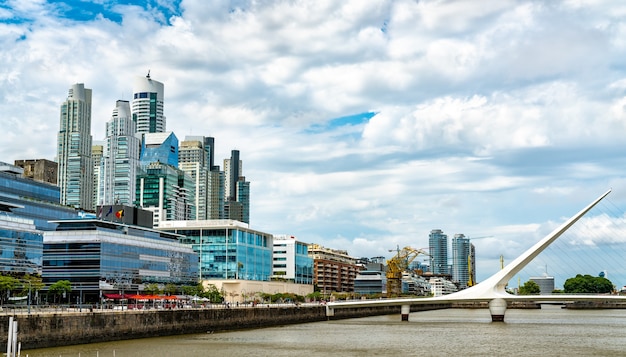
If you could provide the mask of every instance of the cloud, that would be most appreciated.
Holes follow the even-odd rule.
[[[543,236],[546,227],[559,222],[611,186],[617,207],[626,202],[623,166],[626,95],[624,6],[611,1],[540,3],[529,1],[490,1],[479,7],[465,2],[391,0],[369,1],[214,1],[188,0],[85,4],[80,10],[71,2],[11,1],[0,4],[0,118],[5,127],[0,160],[54,158],[60,107],[72,83],[80,82],[93,89],[93,140],[103,140],[105,126],[117,99],[130,99],[133,77],[147,74],[165,84],[165,113],[168,127],[181,139],[188,135],[215,136],[217,164],[233,149],[241,150],[244,174],[251,183],[251,227],[277,234],[284,233],[360,256],[384,255],[397,245],[424,248],[431,228],[474,236],[491,235],[495,238],[476,241],[481,276],[497,271],[501,253],[507,262]],[[596,246],[607,240],[606,236],[590,239]],[[346,120],[372,112],[365,120]]]

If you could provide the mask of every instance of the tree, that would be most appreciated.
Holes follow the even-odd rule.
[[[523,284],[519,289],[518,295],[536,295],[540,294],[540,289],[539,285],[535,282],[531,280],[530,280]]]
[[[577,277],[567,279],[564,284],[564,293],[583,294],[585,293],[590,294],[594,294],[609,293],[615,290],[611,281],[603,277],[594,277],[590,275],[583,275],[579,274],[575,276]]]
[[[157,283],[151,283],[146,285],[145,284],[143,292],[144,291],[147,294],[153,295],[157,295],[161,293],[161,291]]]
[[[164,289],[164,293],[168,295],[174,295],[177,293],[178,289],[176,285],[169,283],[165,285]]]
[[[3,303],[7,301],[11,291],[15,290],[16,288],[19,284],[19,280],[13,277],[9,276],[0,276],[0,296],[1,300]]]
[[[60,280],[50,285],[48,291],[51,293],[55,296],[55,303],[57,295],[59,297],[64,295],[65,294],[69,294],[72,290],[71,286],[71,282],[67,280]]]

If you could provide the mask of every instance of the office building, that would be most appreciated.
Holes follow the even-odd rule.
[[[19,206],[4,202],[0,202],[0,248],[0,271],[3,275],[22,276],[25,274],[34,275],[41,274],[43,251],[43,235],[42,231],[36,229],[34,222],[30,219],[21,218],[12,213],[12,209],[19,208]]]
[[[196,207],[196,218],[199,220],[205,220],[213,218],[208,213],[208,202],[210,193],[208,190],[208,181],[210,177],[210,147],[206,147],[205,137],[188,137],[180,143],[178,154],[179,168],[190,176],[195,188],[195,192],[194,203]]]
[[[552,294],[555,289],[555,286],[554,277],[553,277],[545,275],[544,276],[538,277],[530,277],[529,280],[535,282],[539,286],[541,295],[548,295]]]
[[[25,178],[21,168],[7,163],[0,162],[0,201],[11,205],[11,212],[14,216],[32,221],[36,230],[54,230],[56,225],[49,220],[70,219],[88,216],[85,212],[74,209],[60,204],[60,189],[58,186]]]
[[[313,284],[313,260],[308,254],[308,244],[297,240],[294,236],[286,235],[274,235],[273,240],[273,258],[272,279],[281,280],[302,284]]]
[[[153,213],[154,225],[156,228],[161,221],[195,220],[195,209],[193,198],[195,196],[193,183],[191,177],[184,172],[170,165],[155,161],[142,168],[137,176],[136,197],[136,205]]]
[[[334,292],[354,292],[354,281],[361,268],[357,263],[357,259],[348,255],[347,251],[327,248],[317,244],[310,244],[307,251],[314,261],[314,283],[322,293],[326,296]]]
[[[145,77],[136,77],[133,84],[132,116],[133,120],[136,124],[136,133],[160,133],[166,131],[166,118],[164,115],[164,87],[163,83],[153,80],[149,74]]]
[[[181,236],[152,229],[96,219],[57,221],[57,230],[45,232],[43,240],[44,247],[43,262],[43,282],[48,285],[59,280],[70,280],[72,287],[70,301],[76,301],[80,297],[85,302],[97,302],[106,293],[141,293],[148,284],[157,284],[162,288],[169,283],[178,286],[195,286],[198,282],[198,255],[189,247],[178,242]]]
[[[430,266],[431,272],[435,275],[449,275],[448,264],[448,236],[439,229],[432,229],[429,235],[429,251],[431,259]]]
[[[152,163],[157,162],[169,165],[175,168],[178,168],[179,143],[176,135],[172,132],[164,132],[160,133],[150,133],[142,134],[140,158],[140,166],[144,167]]]
[[[33,160],[15,160],[14,162],[15,166],[22,168],[24,171],[24,177],[32,179],[36,181],[48,183],[55,185],[57,185],[58,166],[58,162],[51,161],[44,159],[37,159]]]
[[[136,178],[139,165],[141,142],[135,135],[135,123],[132,119],[129,101],[118,100],[114,109],[110,120],[106,125],[106,143],[100,171],[101,177],[99,188],[99,196],[98,205],[109,204],[131,205],[135,202],[136,186]]]
[[[242,171],[243,166],[240,157],[240,152],[237,150],[232,150],[230,158],[224,160],[225,189],[224,206],[224,214],[227,218],[249,223],[250,219],[250,183],[245,181]]]
[[[452,281],[462,288],[468,286],[470,274],[470,264],[471,248],[470,239],[461,234],[455,234],[452,240]]]
[[[61,204],[77,208],[94,211],[95,207],[93,200],[93,164],[91,154],[92,147],[91,126],[91,112],[92,90],[85,88],[84,83],[73,84],[69,90],[67,98],[60,108],[60,128],[58,134],[57,156],[58,168],[58,183],[60,187],[60,200]]]
[[[188,245],[199,254],[199,275],[201,280],[238,280],[269,281],[272,273],[273,236],[270,234],[250,229],[246,223],[232,220],[213,220],[197,221],[161,221],[158,227],[159,230],[182,235],[181,242]]]
[[[94,186],[93,195],[93,201],[97,205],[104,200],[101,197],[101,182],[103,178],[102,175],[101,169],[103,165],[104,157],[104,146],[99,144],[94,143],[92,146],[93,175],[93,188]]]

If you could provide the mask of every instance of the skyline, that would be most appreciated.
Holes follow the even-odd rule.
[[[456,233],[471,237],[494,236],[475,241],[479,281],[498,271],[500,254],[509,262],[594,198],[612,187],[608,200],[623,211],[626,206],[625,164],[626,132],[625,7],[610,1],[537,3],[528,1],[485,1],[478,7],[469,2],[401,1],[341,2],[272,1],[261,3],[246,1],[176,1],[166,8],[157,1],[100,4],[80,1],[6,1],[0,4],[0,40],[5,50],[0,58],[0,111],[6,130],[0,161],[46,158],[53,161],[59,124],[59,108],[72,84],[83,83],[92,90],[92,140],[101,142],[117,100],[131,100],[133,78],[147,75],[164,84],[164,110],[168,129],[181,139],[190,134],[215,137],[217,165],[234,149],[239,150],[251,192],[250,227],[264,232],[293,235],[302,241],[348,251],[351,256],[389,256],[396,246],[427,247],[430,230],[440,229],[451,238]],[[591,216],[590,221],[623,242],[623,212],[612,217]],[[583,244],[600,245],[605,236],[598,234]],[[619,286],[626,284],[626,272],[612,280]],[[580,272],[595,275],[600,267]]]

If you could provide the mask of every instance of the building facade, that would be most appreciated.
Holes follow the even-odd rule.
[[[19,207],[8,203],[0,202],[0,271],[2,275],[22,276],[26,274],[33,275],[40,275],[42,271],[43,243],[43,232],[36,229],[33,220],[21,218],[12,213],[11,210]]]
[[[470,274],[470,266],[471,246],[470,239],[461,234],[455,234],[452,240],[452,281],[460,287],[467,287],[468,285]]]
[[[232,150],[230,159],[224,159],[225,190],[224,188],[224,214],[226,218],[248,223],[250,222],[250,183],[246,181],[243,175],[243,165],[240,159],[240,152],[237,150]]]
[[[43,282],[48,285],[59,280],[69,280],[72,285],[72,297],[68,300],[73,301],[80,295],[84,302],[98,302],[105,293],[141,293],[147,284],[156,284],[162,287],[167,284],[173,284],[177,286],[195,286],[198,282],[198,256],[192,249],[178,241],[181,237],[177,235],[137,226],[132,226],[108,221],[83,219],[77,220],[57,221],[57,230],[44,233],[43,244],[44,248],[43,261]]]
[[[250,229],[247,224],[232,220],[215,220],[197,221],[164,221],[160,222],[158,230],[182,235],[181,242],[191,247],[199,256],[199,275],[201,280],[242,280],[269,281],[272,274],[272,266],[273,238],[271,234],[257,231]]]
[[[61,204],[77,208],[94,211],[95,207],[93,200],[93,164],[91,154],[92,147],[91,124],[91,112],[92,90],[85,88],[84,83],[73,84],[69,90],[67,100],[61,105],[60,114],[60,128],[58,134],[57,154],[58,170],[58,182],[60,189],[60,200]]]
[[[449,275],[448,264],[448,236],[439,229],[432,229],[429,235],[430,268],[431,272],[435,275]]]
[[[272,279],[281,280],[302,284],[313,284],[313,260],[308,254],[308,244],[297,240],[294,236],[282,235],[274,235],[273,240],[273,258]]]
[[[24,177],[32,179],[36,181],[48,183],[55,185],[57,185],[58,173],[58,163],[56,162],[44,159],[37,159],[33,160],[15,160],[14,162],[15,166],[21,167],[24,171]]]
[[[161,221],[191,220],[195,219],[195,207],[193,202],[194,192],[194,187],[191,177],[175,167],[155,161],[143,168],[137,175],[136,198],[136,205],[142,208],[153,212],[154,226],[157,227]]]
[[[348,255],[347,251],[326,248],[317,244],[310,244],[307,251],[314,261],[314,283],[317,287],[325,296],[335,292],[354,292],[354,281],[361,268],[357,263],[357,259]]]
[[[133,84],[132,116],[133,120],[136,124],[136,133],[158,133],[166,131],[166,118],[164,114],[164,87],[163,83],[153,80],[148,72],[147,77],[136,77]]]
[[[129,101],[118,100],[114,109],[110,120],[106,125],[106,142],[100,170],[101,179],[99,183],[99,195],[98,205],[111,204],[131,205],[135,202],[136,186],[136,177],[139,167],[141,141],[135,135],[135,123],[132,118]]]

